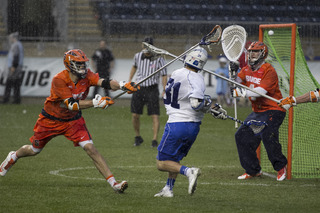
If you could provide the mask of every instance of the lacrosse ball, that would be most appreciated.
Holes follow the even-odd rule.
[[[269,34],[270,36],[274,34],[274,31],[273,30],[269,30],[268,32],[268,36]]]
[[[27,112],[26,108],[25,110],[24,108],[22,111],[23,114],[26,114]]]

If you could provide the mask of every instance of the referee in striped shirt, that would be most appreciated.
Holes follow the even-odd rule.
[[[132,95],[131,104],[132,120],[135,133],[136,134],[135,139],[134,146],[139,146],[144,141],[140,134],[140,116],[143,112],[144,105],[148,105],[147,106],[148,115],[152,117],[153,125],[153,138],[151,144],[152,147],[157,147],[158,145],[157,139],[159,130],[159,117],[160,113],[159,104],[159,90],[158,86],[160,81],[160,76],[162,79],[162,84],[164,89],[167,83],[167,69],[163,69],[156,75],[155,75],[140,85],[141,89],[137,92]],[[152,54],[148,50],[143,47],[143,50],[140,52],[135,54],[134,59],[134,64],[130,73],[129,80],[130,82],[136,73],[136,81],[138,82],[151,74],[164,65],[165,65],[165,61],[163,57],[154,58]],[[147,37],[143,41],[153,45],[153,38]]]

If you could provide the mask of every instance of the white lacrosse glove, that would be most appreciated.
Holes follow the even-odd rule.
[[[114,104],[114,101],[109,97],[102,97],[101,95],[97,94],[96,94],[94,99],[92,101],[94,107],[97,108],[101,108],[105,109],[106,108],[110,105]]]
[[[231,90],[231,96],[234,97],[246,97],[246,90],[240,87],[232,87],[230,88]]]
[[[281,99],[279,104],[278,105],[286,110],[289,110],[292,106],[296,106],[296,98],[293,96],[289,96],[291,97],[288,97]]]
[[[210,109],[212,104],[211,96],[207,95],[205,95],[204,98],[204,105],[201,111],[205,113],[209,112]]]
[[[227,111],[225,109],[224,110],[220,104],[216,103],[214,107],[210,109],[210,111],[213,117],[217,119],[221,119],[226,120],[227,118]]]

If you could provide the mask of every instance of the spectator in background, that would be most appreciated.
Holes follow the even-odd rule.
[[[100,41],[100,47],[96,50],[95,51],[92,57],[93,63],[92,63],[94,71],[99,74],[99,77],[105,79],[109,81],[111,72],[114,66],[114,58],[112,53],[108,48],[107,50],[107,45],[105,41],[101,40],[103,41]],[[100,87],[95,87],[94,93],[92,94],[98,94],[99,91],[98,91]],[[109,96],[109,91],[106,89],[104,89],[106,97],[107,96]]]
[[[218,96],[217,98],[218,100],[216,101],[222,105],[230,105],[230,99],[228,94],[229,90],[229,87],[228,82],[216,76],[217,83],[216,88],[216,92]],[[227,78],[229,78],[229,70],[227,64],[228,62],[226,58],[224,57],[220,57],[219,59],[219,63],[220,67],[216,69],[216,73]]]
[[[3,103],[8,103],[10,96],[12,87],[14,91],[14,102],[12,103],[19,104],[21,103],[20,89],[22,81],[22,69],[24,56],[24,52],[22,44],[18,39],[19,34],[16,32],[9,35],[10,48],[7,59],[8,73],[7,79],[4,96],[3,99]]]

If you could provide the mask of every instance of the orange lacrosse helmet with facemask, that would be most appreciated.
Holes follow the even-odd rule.
[[[87,74],[88,64],[89,59],[87,57],[83,51],[79,49],[68,50],[64,55],[64,64],[67,70],[74,74],[80,78],[85,78]]]
[[[260,41],[256,41],[251,43],[248,49],[249,54],[248,55],[248,61],[250,65],[255,65],[261,62],[261,61],[266,59],[268,55],[268,48],[264,43]],[[258,58],[256,59],[252,59],[251,56],[251,52],[253,51],[260,51],[260,54]]]

